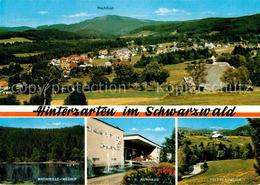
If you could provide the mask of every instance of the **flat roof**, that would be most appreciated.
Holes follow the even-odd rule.
[[[127,135],[124,135],[124,140],[133,140],[138,139],[144,141],[145,141],[145,142],[157,147],[161,148],[161,146],[154,142],[150,140],[139,134],[131,134]]]
[[[120,129],[120,128],[110,124],[97,118],[91,118],[94,119],[103,123],[107,125],[122,131],[124,132],[124,130]]]

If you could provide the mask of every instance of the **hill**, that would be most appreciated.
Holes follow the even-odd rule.
[[[144,26],[156,24],[156,25],[161,22],[159,22],[150,20],[142,20],[133,18],[114,15],[108,15],[106,16],[98,17],[80,22],[78,23],[68,25],[64,24],[59,24],[47,26],[48,25],[41,26],[36,29],[58,29],[58,30],[74,32],[82,34],[91,33],[95,34],[93,33],[104,35],[120,35],[127,34],[132,31],[136,29]]]
[[[228,185],[234,185],[255,184],[259,184],[260,182],[260,178],[255,172],[254,167],[253,169],[254,160],[242,160],[238,159],[236,160],[232,160],[212,161],[208,162],[208,170],[204,173],[191,178],[179,182],[178,184],[182,185],[187,184],[198,185],[202,184],[207,185],[217,184]]]
[[[205,135],[212,134],[213,131],[217,130],[224,135],[229,136],[250,136],[251,128],[249,125],[245,125],[234,129],[208,129],[210,128],[197,129],[182,127],[179,128],[179,131],[187,135]]]
[[[235,34],[239,39],[241,35],[244,36],[250,37],[250,34],[258,34],[260,30],[260,14],[256,14],[254,15],[231,18],[208,18],[195,20],[185,21],[159,21],[138,19],[134,18],[115,15],[110,15],[98,17],[91,19],[86,20],[78,23],[70,24],[65,24],[43,25],[36,28],[38,30],[46,30],[53,29],[61,31],[71,32],[79,34],[83,36],[98,38],[116,36],[139,37],[144,35],[149,36],[168,36],[175,35],[181,33],[189,34],[191,36],[195,34],[198,35],[202,34],[205,38],[209,37],[213,37],[217,39],[224,37],[234,37]],[[9,31],[13,32],[20,31],[24,31],[34,29],[26,26],[20,27],[0,27],[0,33]]]
[[[34,28],[26,26],[21,26],[19,27],[0,27],[0,33],[5,32],[13,32],[20,31],[24,31],[29,30]]]
[[[30,30],[15,32],[5,32],[1,34],[0,35],[0,39],[8,39],[16,37],[26,38],[26,39],[42,41],[51,40],[64,40],[77,39],[86,38],[86,36],[83,36],[77,33],[70,32],[66,31],[63,31],[55,29],[51,29],[41,30],[32,29]],[[89,36],[91,37],[90,34]]]
[[[251,143],[251,137],[245,136],[227,136],[227,139],[210,139],[209,137],[205,136],[186,136],[187,139],[191,141],[192,145],[200,145],[201,141],[206,147],[208,144],[208,143],[212,143],[217,144],[221,143],[227,146],[229,146],[231,145],[235,147],[237,146],[244,147],[246,144]]]
[[[260,14],[253,15],[233,18],[208,18],[197,20],[185,21],[166,23],[160,26],[154,25],[145,26],[137,29],[131,32],[132,34],[142,32],[144,31],[155,32],[158,34],[171,34],[176,33],[199,34],[205,34],[209,36],[225,36],[235,34],[240,34],[259,33],[260,29]]]

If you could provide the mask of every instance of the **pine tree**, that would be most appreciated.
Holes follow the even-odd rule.
[[[67,105],[87,105],[87,99],[84,93],[82,84],[76,83],[78,84],[75,84],[74,88],[75,88],[73,92],[64,100],[64,104]]]
[[[252,129],[251,134],[252,140],[254,145],[255,151],[256,164],[254,166],[257,174],[260,175],[260,119],[248,119],[250,123]]]

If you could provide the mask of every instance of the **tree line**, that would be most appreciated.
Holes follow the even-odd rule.
[[[154,56],[148,56],[142,55],[141,59],[135,63],[134,67],[143,67],[153,61],[157,61],[160,64],[165,65],[176,64],[181,63],[187,61],[201,59],[206,59],[212,56],[212,52],[208,49],[207,48],[205,49],[200,49],[194,50],[196,49],[184,50],[176,51],[172,52],[162,53],[158,55]]]
[[[199,162],[209,161],[216,160],[220,160],[241,159],[250,159],[254,157],[254,151],[252,146],[250,143],[246,143],[243,147],[238,145],[234,146],[231,143],[228,147],[227,145],[222,143],[222,142],[217,143],[213,142],[209,142],[206,144],[202,142],[199,144],[194,144],[181,133],[180,132],[178,136],[179,138],[179,151],[178,155],[179,163],[179,170],[182,174],[186,172],[191,171],[193,165]]]
[[[71,161],[84,162],[84,126],[73,126],[75,127],[56,129],[28,129],[18,128],[0,127],[0,162],[34,162],[57,161]]]

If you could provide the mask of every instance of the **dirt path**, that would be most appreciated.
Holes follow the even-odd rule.
[[[183,176],[182,178],[189,178],[198,174],[202,171],[201,165],[202,167],[203,163],[203,162],[199,163],[195,164],[197,165],[193,165],[193,171],[188,175]]]

